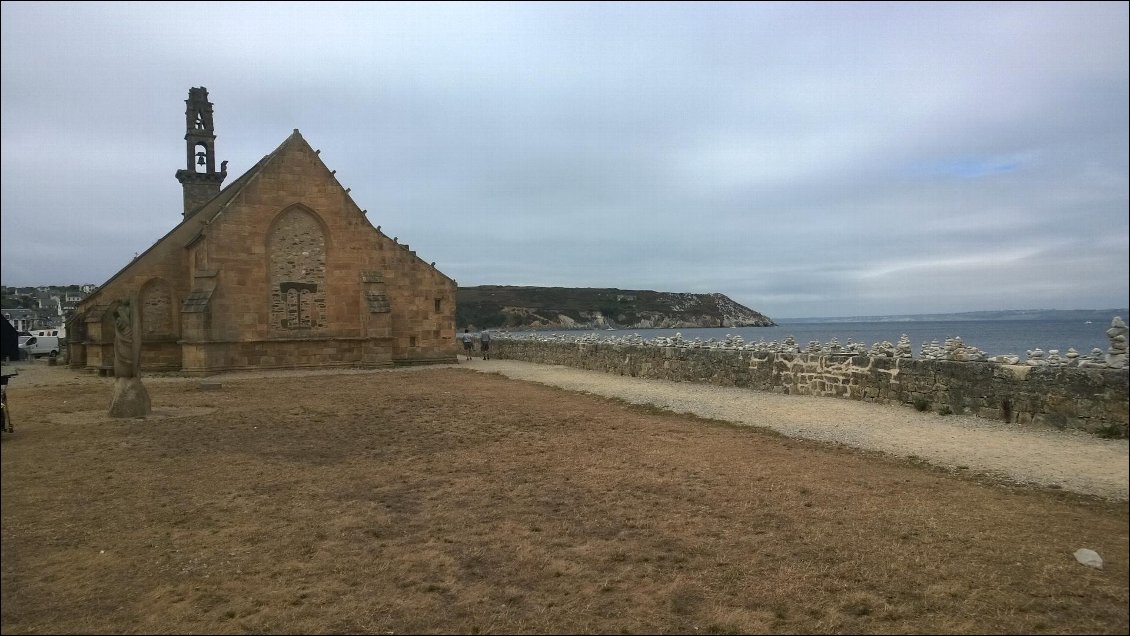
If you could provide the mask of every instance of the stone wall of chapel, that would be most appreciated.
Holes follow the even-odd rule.
[[[88,311],[139,292],[145,338],[143,368],[182,368],[191,372],[258,366],[378,365],[399,362],[451,361],[455,355],[454,326],[455,284],[404,246],[377,231],[303,139],[281,146],[276,156],[246,183],[218,215],[208,219],[193,217],[164,238],[82,304]],[[88,370],[108,364],[106,352],[112,351],[112,331],[91,321],[83,353]],[[212,289],[205,313],[183,313],[183,306],[196,285]]]
[[[455,284],[430,265],[422,261],[406,246],[400,245],[385,237],[380,237],[378,253],[384,254],[389,274],[389,292],[395,351],[398,357],[432,357],[455,351],[455,326],[454,322],[455,296]]]
[[[176,319],[179,311],[171,286],[166,279],[154,278],[144,285],[139,296],[143,341],[177,339]]]
[[[180,227],[163,240],[135,259],[127,269],[118,274],[80,304],[86,323],[86,337],[83,343],[83,367],[94,370],[112,364],[113,328],[108,328],[97,318],[85,316],[99,306],[129,299],[136,292],[141,304],[143,339],[142,370],[175,369],[180,368],[180,353],[175,343],[179,336],[179,318],[180,304],[190,291],[189,263],[184,245],[198,228],[191,223]]]
[[[188,294],[190,282],[188,272],[187,252],[184,248],[184,243],[173,240],[160,243],[144,254],[125,271],[96,291],[97,293],[83,300],[82,307],[128,299],[133,292],[141,293],[146,284],[159,279],[165,286],[160,293],[166,296],[168,304],[175,311],[179,311],[179,302]]]
[[[287,144],[208,227],[205,236],[209,267],[220,272],[212,299],[212,341],[253,341],[273,339],[384,338],[396,358],[428,359],[454,355],[454,283],[403,247],[376,231],[305,142]],[[284,299],[281,284],[291,283]]]

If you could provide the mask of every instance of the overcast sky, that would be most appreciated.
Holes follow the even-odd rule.
[[[215,105],[216,159],[229,161],[229,184],[298,128],[373,221],[464,286],[498,284],[720,292],[773,318],[1044,308],[1108,308],[1128,305],[1128,3],[723,3],[381,4],[359,3],[2,3],[2,282],[7,285],[102,283],[181,220],[181,187],[174,174],[184,164],[184,101],[191,86],[205,86]]]

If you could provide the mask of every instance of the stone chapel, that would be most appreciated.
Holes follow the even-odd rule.
[[[186,166],[175,173],[183,188],[183,217],[175,227],[86,298],[68,323],[69,366],[105,373],[113,367],[114,311],[121,302],[137,302],[141,310],[142,370],[201,374],[240,369],[394,365],[455,362],[455,282],[373,225],[297,129],[274,150],[224,188],[228,162],[216,169],[213,107],[205,87],[193,87],[186,102]]]

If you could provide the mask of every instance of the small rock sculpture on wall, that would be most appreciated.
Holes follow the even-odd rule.
[[[912,359],[913,357],[912,345],[909,336],[906,334],[901,334],[895,350],[895,357],[902,359]]]
[[[1126,324],[1120,316],[1112,318],[1111,327],[1105,332],[1110,340],[1110,344],[1106,358],[1107,366],[1111,368],[1121,369],[1125,367],[1127,363],[1127,350],[1128,346],[1127,339],[1128,329]]]

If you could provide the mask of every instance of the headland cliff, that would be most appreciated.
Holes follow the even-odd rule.
[[[526,287],[520,286],[478,286],[458,288],[457,294],[456,323],[459,330],[466,328],[478,329],[499,328],[523,330],[686,328],[694,327],[743,327],[776,325],[769,317],[736,302],[721,293],[685,293],[599,288]]]

